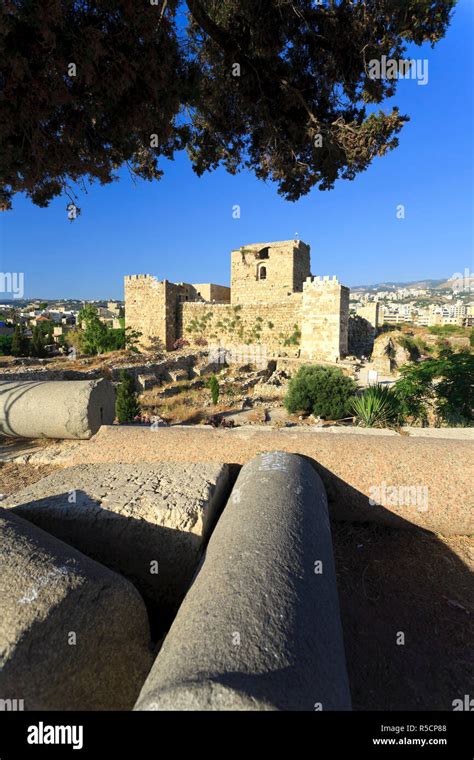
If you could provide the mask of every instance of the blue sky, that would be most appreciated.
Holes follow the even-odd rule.
[[[126,171],[120,172],[120,181],[108,186],[94,186],[77,200],[83,214],[73,223],[67,221],[65,198],[54,200],[47,209],[39,209],[24,197],[16,196],[13,210],[0,215],[0,272],[25,272],[25,297],[62,298],[123,298],[123,275],[133,273],[148,273],[174,281],[230,283],[230,249],[254,242],[300,238],[311,245],[313,274],[336,274],[345,285],[446,277],[467,267],[473,269],[473,79],[472,31],[474,3],[470,0],[460,0],[445,38],[433,50],[428,46],[412,49],[410,55],[429,59],[429,81],[424,87],[413,80],[400,81],[396,97],[382,106],[385,110],[394,103],[411,118],[400,134],[400,147],[379,160],[353,181],[339,181],[332,192],[314,191],[293,204],[278,196],[275,185],[260,182],[248,171],[232,177],[221,170],[196,178],[185,154],[177,155],[175,161],[162,164],[166,174],[160,182],[134,184]],[[396,219],[397,205],[405,205],[406,219]],[[241,205],[241,219],[232,218],[233,204]]]

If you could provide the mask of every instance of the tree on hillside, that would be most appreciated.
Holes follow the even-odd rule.
[[[30,349],[31,355],[35,357],[42,357],[46,354],[45,347],[45,343],[43,331],[41,330],[39,326],[35,326],[33,331]]]
[[[294,201],[315,186],[323,190],[332,188],[337,178],[351,179],[398,143],[397,135],[407,118],[394,108],[389,112],[367,113],[366,106],[379,103],[395,94],[397,79],[371,78],[369,62],[383,56],[399,61],[409,44],[436,43],[446,32],[455,0],[242,0],[160,0],[138,3],[134,0],[62,0],[33,3],[28,0],[5,0],[0,10],[1,103],[0,122],[0,205],[10,209],[14,193],[25,192],[40,207],[65,191],[72,198],[74,183],[88,180],[110,183],[123,163],[135,175],[149,180],[160,178],[159,158],[171,158],[177,149],[186,148],[197,175],[222,165],[232,174],[245,166],[262,179],[275,181],[283,197]]]
[[[25,356],[27,352],[27,344],[28,342],[25,336],[24,331],[23,325],[17,323],[12,337],[11,354],[14,356]]]
[[[116,400],[116,414],[118,422],[122,424],[132,422],[140,414],[140,408],[135,387],[135,382],[133,376],[125,370],[120,370],[120,382],[118,386]]]
[[[96,308],[90,304],[86,304],[78,315],[78,325],[83,326],[82,339],[83,350],[88,354],[95,355],[104,353],[107,349],[107,327],[99,318],[98,313]]]
[[[0,356],[11,355],[12,353],[12,349],[13,335],[0,335]]]

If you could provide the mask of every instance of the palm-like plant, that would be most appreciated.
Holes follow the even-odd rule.
[[[352,402],[353,409],[360,423],[367,427],[385,427],[395,422],[398,417],[398,406],[396,397],[388,387],[379,385],[374,385],[365,390],[363,394],[355,397]]]

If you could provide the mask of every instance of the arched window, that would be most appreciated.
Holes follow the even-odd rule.
[[[267,271],[265,266],[260,266],[258,270],[258,279],[263,280],[265,280],[267,276]]]

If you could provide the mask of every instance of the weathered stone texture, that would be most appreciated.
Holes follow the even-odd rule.
[[[357,315],[368,321],[375,331],[376,332],[380,325],[380,304],[377,302],[372,302],[357,308]]]
[[[319,358],[329,361],[336,361],[348,353],[349,289],[339,283],[335,276],[331,279],[317,277],[308,279],[305,283],[303,291],[301,352],[302,358],[314,359]]]
[[[12,437],[74,439],[88,439],[96,433],[102,425],[112,424],[115,418],[115,393],[112,385],[107,378],[100,379],[63,381],[0,381],[0,434]]]
[[[144,604],[137,591],[126,579],[95,562],[8,510],[0,509],[1,570],[0,574],[2,609],[0,621],[0,699],[24,699],[24,710],[126,710],[132,707],[152,662],[149,625]]]
[[[359,357],[371,355],[373,349],[375,336],[375,329],[371,323],[366,319],[358,315],[349,316],[348,345],[348,350],[349,354]]]
[[[193,287],[198,295],[200,295],[206,302],[214,302],[230,303],[231,297],[231,290],[229,287],[210,283],[206,283],[202,284],[193,284]]]
[[[185,592],[197,565],[203,541],[226,496],[229,475],[227,466],[215,464],[182,464],[138,465],[116,464],[110,465],[81,465],[56,472],[4,500],[3,505],[43,529],[132,581],[150,606],[166,617],[171,615]]]
[[[290,296],[286,296],[283,302],[270,304],[256,303],[233,306],[222,304],[209,304],[186,302],[178,305],[178,332],[191,342],[196,337],[204,337],[209,342],[227,347],[259,344],[268,353],[273,353],[284,347],[286,340],[289,347],[298,350],[299,340],[302,294],[296,293]]]
[[[282,452],[262,453],[242,468],[226,507],[210,539],[202,565],[178,613],[139,697],[137,710],[316,710],[349,710],[351,706],[333,558],[326,494],[320,478],[305,458]]]
[[[419,351],[415,344],[406,343],[407,337],[402,331],[389,331],[381,334],[375,339],[371,358],[375,368],[380,372],[388,374],[391,372],[396,372],[400,367],[409,362],[419,358]]]
[[[301,292],[305,280],[310,274],[310,248],[300,240],[271,243],[261,243],[244,246],[231,252],[231,300],[233,304],[277,302],[284,300],[287,296],[295,292]],[[262,266],[265,270],[265,277],[262,279]]]

